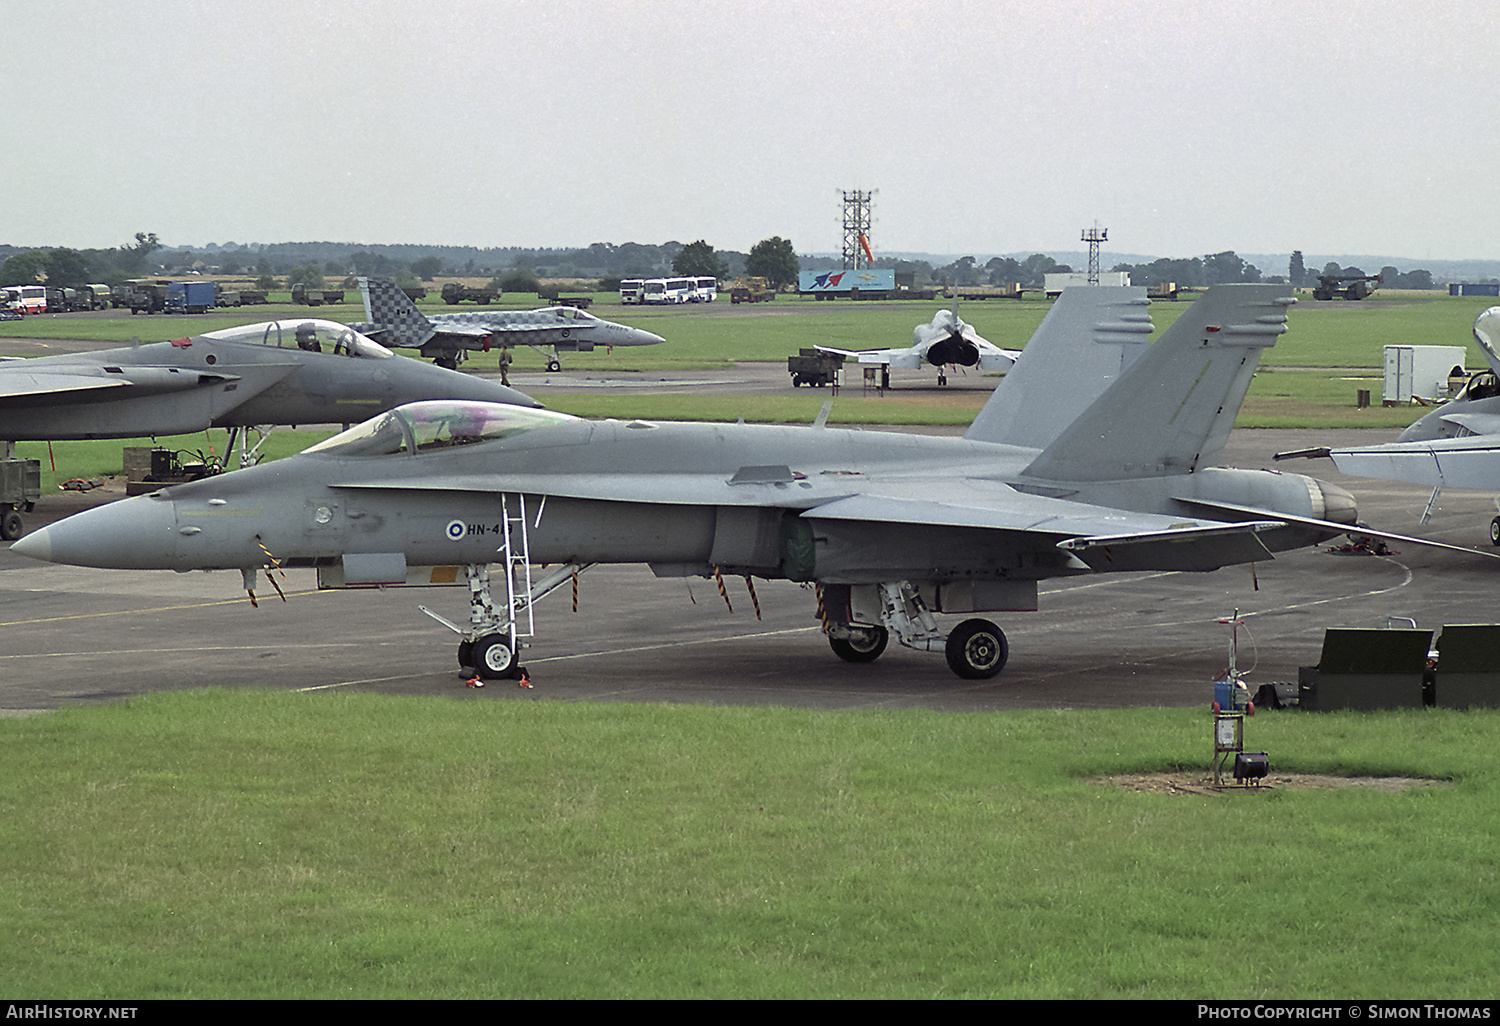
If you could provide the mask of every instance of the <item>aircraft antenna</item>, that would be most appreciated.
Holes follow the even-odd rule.
[[[1088,281],[1089,285],[1098,285],[1100,280],[1100,269],[1099,256],[1100,244],[1107,240],[1107,229],[1100,229],[1096,221],[1093,228],[1083,230],[1081,241],[1089,243]]]
[[[843,190],[842,194],[843,228],[842,265],[845,271],[872,266],[872,258],[868,241],[872,220],[872,204],[873,192],[865,190]]]

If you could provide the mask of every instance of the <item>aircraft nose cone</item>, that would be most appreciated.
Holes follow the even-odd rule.
[[[91,567],[144,569],[171,568],[176,549],[177,529],[175,512],[171,502],[143,496],[115,502],[71,516],[35,531],[12,544],[11,551],[30,558],[56,563]]]

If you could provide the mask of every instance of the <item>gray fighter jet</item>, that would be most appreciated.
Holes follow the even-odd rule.
[[[1346,533],[1357,515],[1349,493],[1300,475],[1214,467],[1262,351],[1284,332],[1290,296],[1280,286],[1234,285],[1212,289],[1121,371],[1123,347],[1111,345],[1099,368],[1118,376],[1074,417],[1062,412],[1045,425],[1009,414],[1019,401],[1041,410],[1048,397],[1020,398],[1023,376],[1009,375],[962,439],[814,427],[583,420],[557,413],[472,402],[425,402],[391,411],[288,459],[100,507],[45,527],[12,546],[15,553],[56,562],[111,568],[239,568],[251,593],[269,552],[279,566],[316,566],[325,587],[448,581],[471,588],[470,622],[446,625],[460,635],[459,661],[487,678],[514,677],[536,599],[593,563],[647,563],[658,575],[784,579],[815,584],[823,625],[835,654],[854,663],[876,659],[889,642],[942,651],[962,678],[991,678],[1008,659],[1006,635],[990,620],[972,616],[945,632],[938,615],[1037,609],[1038,581],[1060,576],[1131,570],[1204,570],[1257,560]],[[1071,348],[1142,338],[1144,311],[1135,296],[1122,295]],[[1031,385],[1060,378],[1039,335],[1016,365],[1032,367]],[[532,579],[537,564],[554,566],[546,578]]]
[[[415,348],[442,367],[455,368],[468,350],[490,351],[507,347],[528,346],[540,351],[551,349],[547,370],[560,371],[560,351],[589,352],[601,347],[654,345],[665,341],[662,337],[640,329],[602,319],[570,306],[549,307],[531,311],[481,311],[427,316],[389,279],[360,277],[359,282],[368,320],[353,327],[392,348]]]
[[[1337,448],[1318,447],[1275,454],[1275,460],[1330,457],[1341,472],[1354,476],[1426,485],[1434,489],[1420,520],[1426,523],[1444,487],[1481,490],[1500,490],[1500,307],[1491,307],[1477,315],[1472,332],[1491,368],[1472,375],[1458,396],[1409,425],[1394,442],[1361,447]],[[1500,515],[1489,524],[1492,543],[1500,547]]]
[[[0,457],[9,458],[13,441],[169,436],[216,427],[238,428],[327,423],[349,424],[412,401],[444,398],[539,406],[530,396],[486,380],[402,358],[342,324],[315,318],[240,326],[173,341],[84,353],[0,362]],[[15,514],[7,508],[6,538],[21,530]]]

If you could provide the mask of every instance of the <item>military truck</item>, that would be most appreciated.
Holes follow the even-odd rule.
[[[805,384],[811,387],[823,387],[837,381],[837,375],[845,360],[844,355],[821,352],[815,349],[801,348],[798,355],[788,357],[788,368],[794,388]]]
[[[291,298],[293,303],[312,306],[317,306],[325,304],[336,304],[344,302],[345,294],[343,290],[308,288],[304,283],[295,283],[291,290]]]
[[[481,305],[487,305],[498,300],[502,294],[500,289],[487,287],[470,287],[457,282],[448,282],[443,285],[441,292],[441,297],[446,304],[455,305],[461,302],[471,301]]]
[[[1339,296],[1352,301],[1363,300],[1378,289],[1383,280],[1380,275],[1320,275],[1313,294],[1315,300],[1327,301]]]
[[[168,294],[168,283],[132,283],[129,299],[131,315],[144,314],[148,315],[165,311]]]

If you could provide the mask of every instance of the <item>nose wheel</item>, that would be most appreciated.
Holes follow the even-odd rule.
[[[459,647],[459,661],[461,666],[472,665],[480,677],[488,680],[515,679],[519,678],[519,663],[514,643],[509,635],[504,633],[493,633],[481,637],[473,642],[462,642]]]

